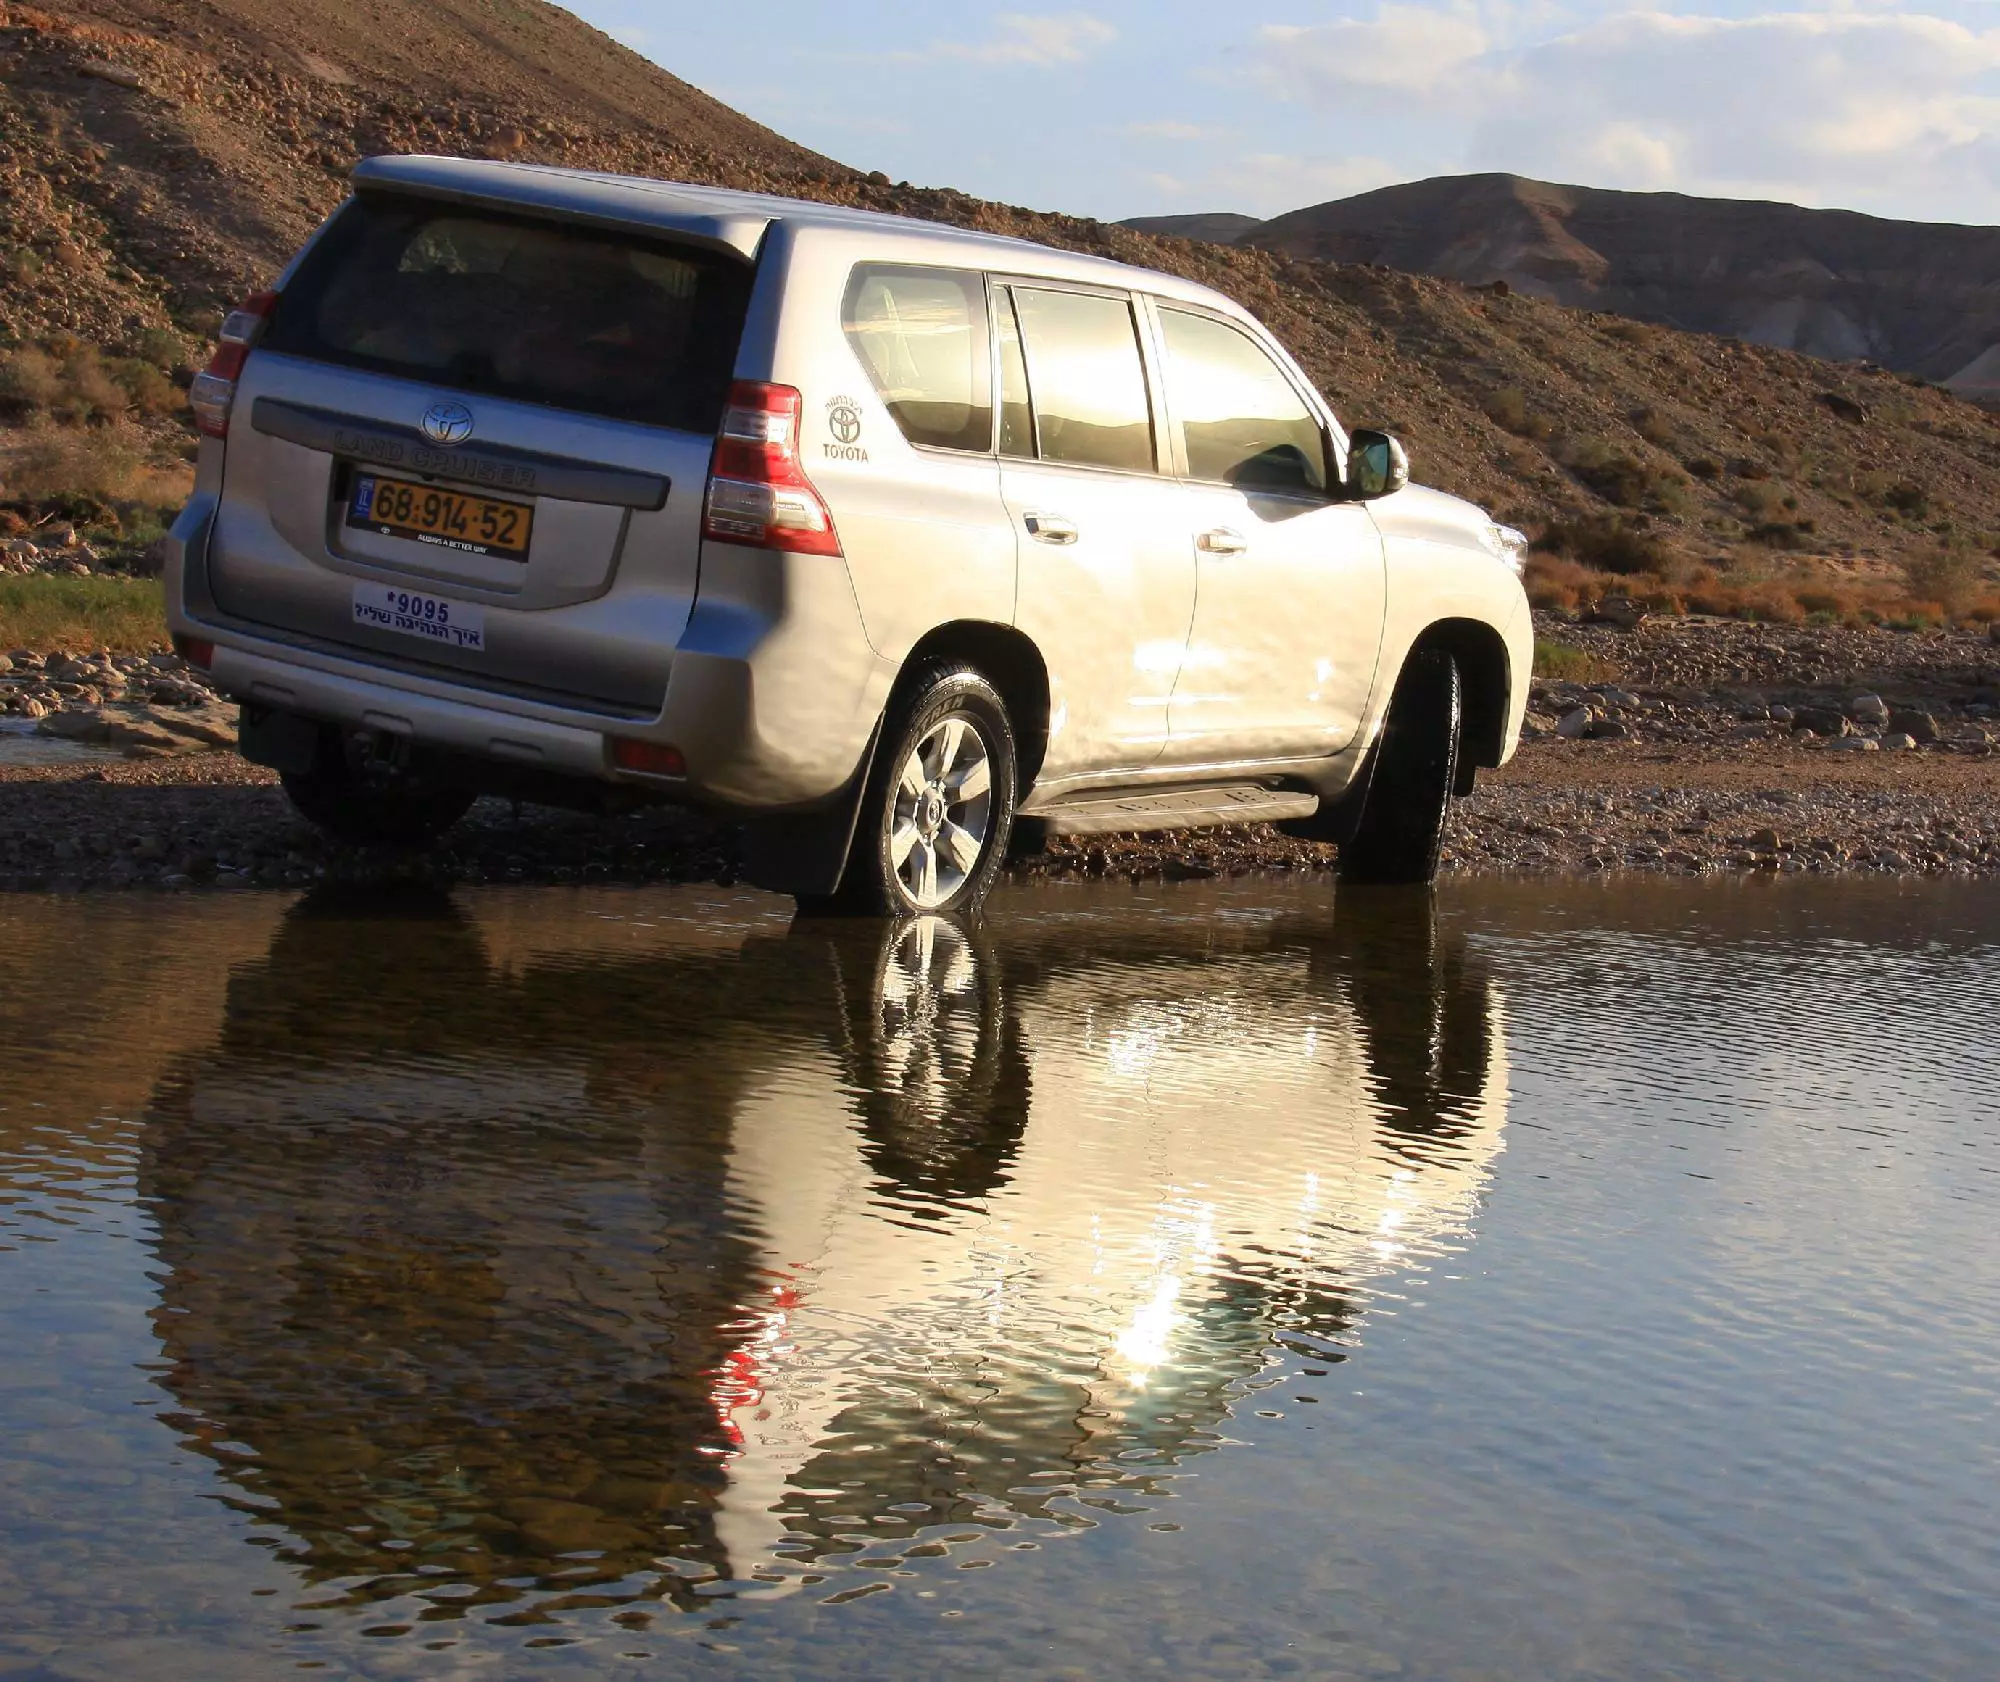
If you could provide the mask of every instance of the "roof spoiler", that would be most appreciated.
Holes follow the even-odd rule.
[[[357,191],[383,191],[558,216],[568,221],[659,233],[753,263],[773,217],[729,202],[740,195],[703,187],[520,164],[437,156],[368,157],[356,165],[349,178]]]

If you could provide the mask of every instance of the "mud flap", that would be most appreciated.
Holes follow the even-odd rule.
[[[742,881],[751,886],[794,896],[828,896],[835,892],[844,876],[882,729],[878,720],[855,771],[837,796],[825,805],[816,809],[745,819],[742,831]]]
[[[244,759],[285,773],[304,774],[314,770],[324,728],[319,722],[287,712],[246,702],[242,705],[239,729],[239,752]]]
[[[1349,843],[1358,831],[1378,762],[1382,736],[1379,732],[1360,769],[1346,790],[1335,799],[1322,802],[1317,812],[1306,818],[1281,820],[1274,826],[1281,832],[1298,838],[1337,845]]]

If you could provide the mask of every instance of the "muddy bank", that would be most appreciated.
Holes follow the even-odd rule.
[[[1455,808],[1443,863],[1446,871],[2000,874],[2000,650],[1986,634],[1768,626],[1715,621],[1647,620],[1631,631],[1538,618],[1538,631],[1585,662],[1590,681],[1538,680],[1520,754]],[[419,877],[450,882],[733,880],[739,855],[729,827],[668,808],[613,821],[483,800],[433,856],[413,857],[335,847],[294,816],[271,774],[222,750],[76,766],[0,766],[0,889],[294,887],[325,879]],[[1057,840],[1012,864],[1015,875],[1191,878],[1259,871],[1326,872],[1336,852],[1261,828]],[[107,672],[36,669],[6,687],[23,700],[46,693],[62,711],[39,722],[69,735],[108,710]],[[188,721],[216,705],[192,674],[148,665],[144,693],[195,746]]]
[[[2000,758],[1937,753],[1846,755],[1767,741],[1704,752],[1665,753],[1631,742],[1555,740],[1525,744],[1516,761],[1455,808],[1445,856],[1446,872],[1635,870],[1694,875],[1712,872],[2000,875]],[[420,857],[334,847],[294,815],[271,774],[226,752],[165,762],[0,770],[0,889],[301,887],[323,879],[421,879],[451,882],[628,882],[734,879],[738,861],[732,833],[698,815],[665,808],[614,821],[483,800],[434,855]],[[1018,877],[1100,876],[1193,878],[1261,871],[1330,872],[1336,851],[1257,827],[1155,835],[1058,839],[1012,866]]]

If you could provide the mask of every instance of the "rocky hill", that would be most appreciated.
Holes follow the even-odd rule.
[[[1423,477],[1534,529],[1567,564],[1637,574],[1698,601],[1755,606],[1760,582],[1813,563],[1865,593],[1906,560],[1949,548],[1961,558],[1935,594],[1972,598],[2000,534],[2000,421],[1920,381],[1705,334],[1672,331],[1554,302],[1475,261],[1464,272],[1476,285],[1267,247],[1273,223],[1244,247],[1165,237],[865,177],[762,129],[541,0],[289,0],[93,0],[88,9],[0,3],[0,350],[41,360],[0,390],[17,423],[43,424],[37,392],[92,345],[108,359],[190,357],[230,301],[267,278],[339,196],[356,157],[388,150],[500,156],[779,191],[987,228],[1179,272],[1235,295],[1274,326],[1345,418],[1404,432]],[[92,427],[118,425],[116,396],[90,413]]]
[[[2000,228],[1923,224],[1799,206],[1562,186],[1496,173],[1412,182],[1304,209],[1223,236],[1295,256],[1389,266],[1476,284],[1500,280],[1533,296],[1695,331],[1718,333],[1834,359],[1873,360],[1989,401],[2000,401]]]
[[[1218,243],[1245,243],[1248,235],[1263,224],[1258,218],[1233,212],[1209,212],[1130,218],[1120,224],[1143,233],[1167,237],[1200,240]]]

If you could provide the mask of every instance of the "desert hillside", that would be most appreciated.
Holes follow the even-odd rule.
[[[1993,402],[2000,393],[2000,228],[1927,224],[1790,205],[1563,186],[1497,173],[1422,180],[1302,209],[1262,223],[1224,216],[1159,219],[1203,224],[1170,230],[1337,262],[1375,263],[1475,284],[1501,280],[1534,296],[1696,331],[1725,334],[1835,359],[1873,360]]]
[[[1424,479],[1480,500],[1544,539],[1543,599],[1579,601],[1613,572],[1665,605],[1833,614],[1977,605],[2000,533],[2000,421],[1917,379],[1564,306],[1512,283],[1490,287],[1294,252],[1169,238],[869,178],[788,143],[538,0],[378,0],[348,8],[323,0],[95,1],[89,9],[0,3],[0,350],[0,423],[16,427],[4,501],[29,516],[79,457],[74,444],[152,427],[149,473],[169,473],[158,442],[176,403],[159,374],[184,379],[220,309],[272,273],[341,192],[356,157],[392,149],[502,156],[781,191],[1000,230],[1186,274],[1230,292],[1271,322],[1345,418],[1404,432]],[[1506,279],[1474,263],[1467,279]]]

